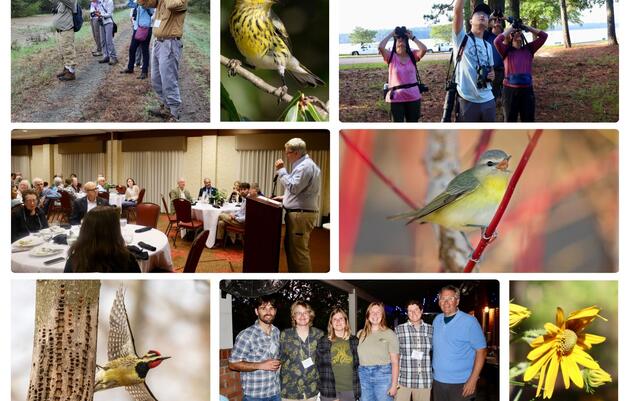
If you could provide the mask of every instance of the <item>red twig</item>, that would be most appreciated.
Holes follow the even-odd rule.
[[[475,156],[474,160],[473,165],[477,163],[481,156],[487,149],[489,145],[491,138],[493,134],[493,129],[487,129],[482,131],[478,142],[475,149]]]
[[[467,263],[464,269],[464,273],[470,273],[478,262],[483,252],[493,237],[497,227],[510,201],[517,184],[526,166],[542,132],[539,128],[535,132],[523,154],[517,167],[509,183],[505,194],[493,218],[481,238],[473,254]]]
[[[371,161],[369,157],[364,154],[355,143],[350,140],[344,132],[339,132],[342,138],[348,147],[352,149],[370,168],[384,183],[410,207],[413,209],[419,209],[419,206],[417,205],[405,194]]]

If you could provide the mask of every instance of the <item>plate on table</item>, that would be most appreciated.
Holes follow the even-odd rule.
[[[53,235],[59,234],[61,233],[65,233],[66,231],[63,227],[59,226],[56,226],[54,225],[50,227],[50,229]]]
[[[42,244],[44,241],[44,239],[38,236],[30,235],[14,242],[13,247],[21,249],[26,249]]]
[[[65,249],[62,247],[57,247],[49,245],[43,245],[45,246],[41,246],[34,248],[30,251],[29,250],[29,255],[35,257],[46,257],[54,255],[59,253],[63,251]]]

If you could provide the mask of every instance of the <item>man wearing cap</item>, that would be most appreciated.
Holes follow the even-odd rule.
[[[484,3],[477,4],[470,19],[471,29],[467,34],[464,30],[464,18],[463,14],[464,0],[455,0],[454,6],[453,29],[453,41],[456,47],[455,51],[459,53],[460,46],[464,46],[461,59],[458,63],[455,75],[458,95],[458,105],[457,122],[496,122],[496,105],[491,83],[494,77],[493,45],[484,39],[484,34],[487,30],[491,11],[490,7]]]

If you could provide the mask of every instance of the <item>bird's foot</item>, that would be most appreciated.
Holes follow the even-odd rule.
[[[495,230],[490,237],[486,235],[486,230],[485,228],[482,232],[482,238],[490,243],[492,243],[498,236],[498,231]]]
[[[240,60],[236,59],[230,59],[227,66],[228,70],[228,76],[233,77],[237,74],[236,70],[237,68],[242,66],[242,62]]]
[[[282,86],[277,88],[273,93],[273,95],[278,97],[278,103],[280,103],[281,102],[283,97],[288,93],[288,87],[285,85]]]

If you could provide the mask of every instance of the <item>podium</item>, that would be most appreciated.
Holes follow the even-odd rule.
[[[246,212],[244,242],[243,273],[265,273],[278,272],[279,268],[280,249],[280,245],[282,221],[282,204],[276,201],[260,196],[253,198],[247,198],[246,205]]]

